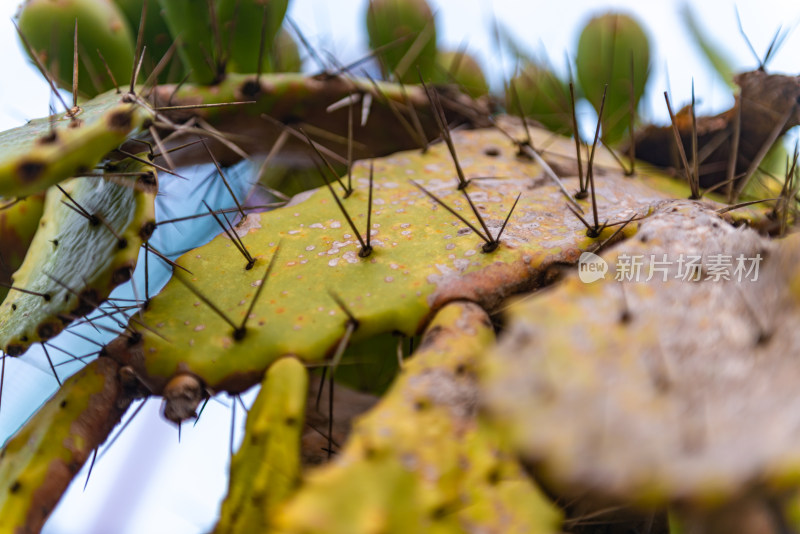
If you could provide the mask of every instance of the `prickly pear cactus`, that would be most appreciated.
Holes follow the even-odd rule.
[[[795,391],[800,378],[794,363],[799,287],[797,238],[773,239],[792,230],[797,209],[797,153],[771,199],[725,205],[744,195],[768,148],[797,121],[796,80],[759,71],[736,78],[743,89],[735,108],[707,121],[722,136],[715,146],[680,113],[669,128],[634,131],[651,61],[646,33],[634,20],[614,13],[591,20],[580,35],[576,80],[561,78],[503,34],[521,67],[503,95],[489,95],[485,74],[466,53],[437,50],[435,15],[424,0],[372,0],[365,12],[373,63],[356,74],[334,60],[315,75],[301,74],[296,42],[324,64],[294,23],[283,24],[287,1],[27,0],[18,16],[21,38],[48,81],[73,91],[72,106],[0,135],[0,239],[4,295],[0,310],[0,409],[7,361],[28,361],[40,347],[56,346],[64,329],[98,346],[89,356],[66,353],[72,363],[88,361],[4,446],[0,455],[0,532],[38,532],[89,454],[102,444],[134,398],[161,397],[163,417],[179,426],[198,419],[212,397],[261,388],[247,416],[243,443],[231,460],[229,488],[214,532],[585,532],[594,525],[665,532],[680,525],[688,532],[727,532],[723,525],[742,524],[747,505],[768,511],[779,526],[791,521],[798,485]],[[697,256],[696,281],[672,280],[674,269],[657,270],[664,281],[626,279],[625,259],[642,255],[639,273],[681,254]],[[721,256],[762,258],[758,281],[719,280]],[[583,98],[597,108],[594,143],[584,143],[575,109]],[[271,187],[270,178],[279,166],[300,193],[290,198]],[[728,171],[700,172],[700,153],[731,161]],[[669,173],[633,160],[637,143],[662,167],[682,157]],[[349,392],[334,406],[334,384],[358,385],[370,395]],[[325,459],[304,437],[309,428],[327,440]],[[174,217],[171,208],[200,196],[199,207]],[[327,379],[329,414],[321,419],[319,396]],[[203,188],[223,190],[228,208],[219,206]],[[130,279],[131,299],[111,295]],[[170,271],[154,285],[152,264]],[[761,94],[773,96],[767,106],[753,104]],[[153,246],[172,235],[168,252]],[[94,327],[91,338],[76,329]]]

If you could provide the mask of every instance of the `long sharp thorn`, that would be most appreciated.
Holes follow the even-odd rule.
[[[212,160],[220,176],[223,181],[226,188],[234,201],[241,215],[243,220],[247,217],[240,203],[224,174],[220,165],[218,161],[203,138],[201,141],[209,156]]]
[[[353,105],[351,104],[348,108],[348,134],[347,141],[348,139],[347,148],[347,169],[348,181],[347,190],[352,191],[352,175],[353,153]]]
[[[367,251],[367,255],[372,250],[371,243],[371,214],[373,199],[374,166],[374,161],[370,160],[370,165],[369,189],[368,206],[367,218],[366,239],[366,247],[362,250]]]
[[[698,141],[696,115],[694,81],[692,78],[692,99],[691,103],[692,125],[692,161],[693,165],[692,176],[690,183],[692,194],[692,199],[697,201],[701,196],[699,190],[699,169],[698,146]]]
[[[598,118],[595,135],[588,163],[587,175],[589,179],[594,225],[595,231],[599,232],[600,225],[599,225],[597,205],[593,169],[593,163],[596,147],[599,137],[601,124],[608,86],[607,83],[604,88],[604,92],[601,101],[600,109],[598,113]]]
[[[258,102],[255,100],[250,100],[248,101],[241,101],[217,103],[202,104],[186,105],[164,106],[152,108],[155,111],[169,111],[186,110],[199,109],[214,108],[253,104]]]
[[[728,202],[731,203],[735,200],[733,197],[736,167],[738,162],[738,154],[741,129],[741,115],[742,105],[740,96],[735,105],[735,117],[733,123],[733,133],[732,144],[729,155],[726,180],[726,197]]]
[[[348,322],[349,322],[358,326],[359,322],[355,316],[339,295],[332,290],[329,289],[328,292],[331,298],[335,301],[337,305],[345,314],[348,318]]]
[[[520,120],[524,129],[526,137],[524,142],[522,143],[532,146],[532,140],[526,119],[524,114],[519,96],[514,82],[513,80],[509,82],[509,88],[512,94],[512,98],[515,106],[519,115]]]
[[[53,92],[59,100],[67,113],[69,113],[70,109],[57,89],[52,77],[42,63],[40,59],[17,24],[12,18],[12,22],[22,42],[30,57],[32,57],[38,69],[42,75],[48,82]]]
[[[507,216],[504,221],[504,222],[495,239],[494,240],[496,244],[500,244],[500,239],[513,212],[518,202],[521,197],[521,193],[519,193],[516,198]]]
[[[630,117],[629,128],[630,142],[628,155],[631,163],[631,168],[629,172],[626,172],[626,176],[631,176],[635,174],[635,159],[636,155],[635,146],[635,129],[636,113],[635,90],[635,77],[633,50],[630,57],[630,69],[629,100],[629,113]]]
[[[734,5],[735,12],[738,28],[741,35],[744,39],[748,47],[754,58],[759,64],[759,70],[763,69],[763,64],[761,63],[761,59],[758,54],[755,50],[751,42],[747,36],[744,30],[738,9],[739,8]]]
[[[146,403],[146,399],[143,399],[137,407],[132,414],[120,428],[120,430],[116,433],[114,437],[109,440],[108,444],[104,447],[102,452],[98,456],[97,460],[101,460],[107,452],[111,449],[113,445],[133,420],[141,411]]]
[[[4,282],[0,282],[0,287],[4,287],[8,289],[36,296],[42,297],[45,301],[49,301],[52,297],[46,293],[41,293],[13,286]]]
[[[338,182],[344,191],[345,195],[345,198],[350,195],[352,191],[348,189],[336,172],[335,170],[316,145],[311,139],[304,129],[299,129],[299,132],[304,136],[306,141],[312,148],[321,161],[324,163],[331,174]]]
[[[230,434],[229,447],[230,461],[233,461],[234,451],[235,432],[236,416],[236,404],[235,399],[231,396],[232,401],[231,414],[231,423]]]
[[[179,273],[175,273],[174,276],[180,282],[215,313],[235,330],[239,327],[227,315],[207,297],[203,294],[188,281],[183,278]]]
[[[680,134],[678,128],[675,116],[672,109],[668,94],[665,90],[664,94],[668,110],[670,116],[674,139],[678,148],[681,159],[687,179],[691,185],[691,171]]]
[[[166,164],[170,169],[174,171],[176,167],[168,151],[165,147],[159,134],[154,126],[150,126],[149,130],[160,152],[160,154],[164,159]]]
[[[194,423],[192,427],[196,426],[199,421],[202,414],[211,397],[206,397],[198,413]]]
[[[491,243],[491,238],[485,236],[473,225],[461,215],[447,205],[445,203],[414,180],[410,180],[412,184],[419,189],[426,195],[444,208],[466,225],[478,236],[487,243]]]
[[[797,103],[794,106],[790,107],[781,119],[775,122],[775,126],[768,137],[761,146],[756,155],[751,162],[747,170],[743,179],[735,186],[733,196],[735,202],[744,190],[755,172],[763,160],[769,150],[778,138],[797,108]]]
[[[188,180],[187,178],[163,166],[161,166],[151,161],[146,160],[134,154],[128,152],[120,148],[117,148],[116,151],[125,156],[139,162],[152,167],[156,169],[167,173],[177,177],[181,179]]]
[[[274,254],[273,255],[257,288],[253,298],[242,321],[241,325],[237,331],[240,339],[243,337],[246,331],[246,324],[256,304],[272,270],[280,251],[280,243],[279,243]]]
[[[431,111],[435,118],[440,131],[441,135],[447,146],[456,169],[459,184],[457,189],[463,189],[467,187],[468,183],[461,168],[445,117],[437,93],[426,85],[420,73],[420,79],[431,106]]]
[[[144,266],[145,274],[144,272],[145,282],[145,300],[143,306],[146,309],[149,304],[150,300],[149,291],[149,240],[144,243],[145,252],[144,257]]]
[[[72,90],[73,104],[72,111],[73,113],[77,111],[78,105],[79,64],[78,51],[78,19],[75,17],[73,47],[73,63]]]
[[[327,457],[330,461],[333,452],[332,445],[333,438],[332,434],[333,430],[334,408],[334,389],[333,370],[329,382],[329,402],[328,425],[328,434]]]
[[[181,269],[190,274],[194,274],[186,268],[169,259],[168,257],[159,251],[151,245],[145,250],[151,252],[157,256],[158,258],[167,263],[172,267]]]
[[[59,387],[61,387],[62,383],[56,371],[49,353],[45,344],[43,342],[41,345],[54,377],[57,382]]]
[[[248,263],[245,270],[249,270],[253,265],[255,261],[246,249],[243,249],[238,239],[238,235],[233,229],[233,234],[218,217],[217,215],[203,199],[203,203],[209,212],[231,241],[240,253],[244,256]]]
[[[365,127],[370,115],[373,101],[373,97],[372,93],[365,93],[362,99],[361,124],[360,122],[361,127]]]
[[[91,214],[78,203],[63,189],[61,185],[57,184],[56,183],[56,187],[61,191],[63,195],[67,197],[70,201],[85,217],[91,221],[100,222],[95,220],[95,217]]]
[[[135,84],[141,64],[141,60],[144,55],[144,50],[143,41],[147,10],[148,0],[144,0],[142,7],[138,29],[133,65],[133,70],[131,75],[131,79],[129,91],[131,93],[135,93]]]
[[[97,459],[98,451],[98,447],[96,447],[93,452],[93,454],[89,469],[87,475],[83,490],[85,492],[86,489],[94,466]]]
[[[135,66],[135,68],[131,82],[131,93],[134,93],[135,84],[138,78],[143,61],[144,57],[144,53],[146,49],[146,45],[142,50],[142,53],[139,58],[138,62]]]
[[[1,413],[2,401],[2,397],[4,381],[5,369],[5,361],[8,356],[3,353],[0,357],[0,411]]]
[[[286,17],[286,21],[290,26],[300,40],[302,45],[308,52],[312,59],[316,62],[323,72],[328,72],[328,67],[310,44],[303,33],[296,24],[290,17]]]
[[[117,82],[109,65],[102,54],[98,48],[97,53],[105,67],[106,71],[116,90],[116,93],[119,94],[120,92],[119,84]]]
[[[588,232],[592,232],[593,228],[591,224],[579,213],[570,205],[567,205],[568,209],[578,218],[583,225],[587,228]]]
[[[493,241],[490,232],[484,220],[479,211],[472,201],[465,189],[462,189],[461,191],[468,203],[472,211],[478,220],[481,227],[484,230],[485,234],[488,238],[490,245]]]
[[[315,408],[317,411],[319,410],[320,402],[322,394],[324,387],[325,378],[327,373],[327,366],[322,368],[322,372],[321,376],[320,383],[316,399]]]
[[[349,214],[333,188],[324,171],[315,158],[314,162],[320,175],[321,175],[339,208],[345,217],[355,236],[358,240],[363,250],[367,250],[366,242],[364,241]]]
[[[207,4],[209,12],[209,16],[211,21],[212,33],[214,39],[214,43],[216,47],[216,61],[214,66],[216,67],[216,74],[220,75],[224,73],[225,68],[223,55],[224,53],[224,46],[222,40],[214,3],[214,0],[207,0]]]
[[[268,9],[269,5],[265,3],[263,8],[261,29],[260,36],[259,50],[257,68],[256,83],[259,88],[260,86],[260,79],[262,72],[262,68],[263,56],[265,47],[266,33]]]
[[[584,183],[583,169],[580,145],[580,134],[578,126],[575,102],[574,82],[570,82],[569,86],[571,101],[571,108],[573,132],[576,150],[576,157],[578,166],[579,182],[579,193],[586,193],[586,187]]]
[[[178,40],[174,40],[170,46],[159,61],[156,66],[148,76],[143,85],[143,87],[156,86],[158,77],[172,58],[179,42]],[[154,105],[156,104],[154,94]]]

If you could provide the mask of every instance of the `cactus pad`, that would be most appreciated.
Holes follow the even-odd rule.
[[[23,126],[0,133],[0,195],[11,197],[21,197],[41,191],[52,185],[81,172],[88,172],[110,151],[116,148],[141,126],[148,114],[144,109],[136,105],[123,103],[119,94],[110,91],[82,105],[82,110],[73,120],[66,114],[32,120]]]
[[[138,257],[140,246],[154,230],[154,190],[147,192],[109,182],[101,178],[77,178],[64,183],[64,189],[81,208],[98,220],[93,221],[65,204],[75,205],[59,190],[54,188],[48,192],[43,216],[23,264],[13,277],[13,285],[38,294],[25,293],[12,290],[0,308],[0,345],[9,355],[19,355],[33,342],[46,340],[60,332],[64,325],[97,307],[115,286],[128,280]],[[150,167],[135,161],[128,160],[114,165],[115,172],[134,172],[151,171]],[[155,180],[154,173],[148,179]]]
[[[475,421],[477,394],[474,371],[481,350],[494,341],[494,333],[486,313],[472,303],[454,303],[443,307],[432,321],[417,353],[410,359],[392,388],[376,407],[356,422],[350,440],[334,462],[309,473],[301,489],[277,512],[275,528],[279,532],[330,533],[405,532],[519,532],[544,533],[558,531],[559,514],[551,507],[508,455],[498,450],[493,440]]]
[[[797,237],[771,244],[750,230],[735,229],[702,204],[674,200],[661,206],[641,226],[636,238],[621,244],[604,258],[611,267],[605,279],[586,285],[575,276],[548,294],[516,304],[509,312],[508,329],[488,359],[482,378],[489,418],[504,431],[518,453],[556,488],[571,494],[593,493],[600,497],[653,506],[676,501],[703,504],[715,503],[759,487],[777,489],[799,482],[798,413],[796,386],[800,378],[800,366],[794,356],[800,349],[800,336],[796,327],[800,314],[797,286],[800,243]],[[699,270],[684,269],[700,281],[676,279],[680,255],[702,257]],[[643,255],[640,282],[613,279],[628,272],[636,255]],[[748,272],[759,253],[762,259],[757,279],[745,272],[741,282],[735,272],[740,254]],[[728,256],[730,280],[714,280]],[[664,275],[660,270],[646,283],[650,266],[670,269]],[[671,264],[652,264],[651,253],[659,263],[666,257]]]
[[[56,505],[72,479],[87,459],[91,451],[103,443],[112,429],[118,422],[129,401],[124,396],[119,382],[117,364],[106,358],[99,358],[65,382],[63,386],[16,435],[11,438],[0,453],[0,532],[27,533],[39,532],[46,518]]]

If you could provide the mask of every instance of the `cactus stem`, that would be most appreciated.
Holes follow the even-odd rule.
[[[571,105],[571,110],[573,131],[573,135],[575,140],[576,158],[578,166],[579,184],[579,193],[586,193],[586,187],[584,183],[583,169],[580,145],[581,144],[575,104],[574,82],[570,81],[569,86]]]
[[[598,119],[594,138],[587,166],[587,176],[589,181],[594,224],[594,229],[591,233],[597,232],[595,235],[589,235],[589,237],[596,237],[600,233],[595,188],[593,169],[593,164],[596,147],[599,137],[603,113],[607,94],[608,84],[606,84],[604,90],[598,114]]]

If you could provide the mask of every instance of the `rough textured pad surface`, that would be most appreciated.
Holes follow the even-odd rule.
[[[300,448],[308,386],[308,374],[303,364],[294,358],[285,358],[275,363],[267,372],[257,399],[249,411],[242,445],[232,461],[228,496],[222,506],[221,517],[214,532],[218,534],[266,532],[269,525],[269,519],[275,508],[293,492],[299,482],[301,465]]]
[[[623,243],[605,257],[610,267],[605,279],[587,285],[573,277],[548,293],[519,302],[509,310],[506,334],[490,353],[482,380],[484,401],[491,420],[506,433],[519,455],[559,489],[575,493],[588,491],[604,497],[652,505],[677,500],[699,503],[729,498],[765,483],[774,487],[800,480],[800,404],[798,400],[800,335],[797,325],[800,318],[800,240],[795,236],[782,242],[766,242],[753,231],[733,228],[705,206],[687,201],[667,202],[642,224],[636,238]],[[675,280],[680,254],[702,256],[701,282]],[[615,274],[625,273],[626,256],[644,255],[641,281],[615,281]],[[734,275],[740,253],[745,259],[762,255],[758,279]],[[657,261],[672,261],[665,283],[659,271],[647,282],[652,253]],[[713,281],[722,258],[730,257],[730,281]]]
[[[128,403],[123,396],[118,377],[118,366],[106,357],[96,360],[65,382],[63,386],[16,435],[12,437],[0,453],[0,532],[18,534],[37,533],[71,481],[84,464],[92,450],[104,442],[111,430],[118,422]]]
[[[432,147],[427,154],[405,153],[374,161],[375,186],[371,233],[374,251],[367,259],[358,257],[359,244],[326,188],[297,196],[290,205],[268,213],[250,215],[237,231],[257,263],[246,271],[246,262],[225,233],[177,260],[194,274],[186,280],[206,296],[234,322],[240,325],[268,264],[280,245],[280,254],[247,324],[246,336],[237,342],[232,327],[174,278],[151,302],[143,318],[161,337],[145,331],[141,342],[133,347],[121,338],[107,349],[112,356],[133,366],[155,394],[178,371],[196,374],[212,390],[240,391],[258,382],[269,364],[281,355],[294,354],[306,361],[318,361],[330,353],[344,334],[348,318],[327,291],[335,291],[360,322],[352,341],[387,332],[418,333],[431,313],[452,299],[472,300],[494,310],[508,295],[540,286],[549,266],[576,262],[582,250],[591,249],[613,232],[608,228],[599,239],[587,238],[585,228],[567,208],[564,197],[534,162],[516,157],[516,148],[494,129],[453,134],[467,177],[484,177],[469,184],[469,193],[495,237],[518,193],[523,193],[496,251],[484,255],[481,239],[410,183],[415,179],[478,225],[463,195],[457,191],[453,164],[443,144]],[[622,221],[647,213],[653,204],[668,197],[637,180],[598,168],[597,195],[601,220]],[[362,233],[366,225],[369,168],[362,163],[354,169],[355,192],[343,201]],[[567,187],[576,187],[577,177],[566,178]]]
[[[43,210],[44,194],[39,194],[16,201],[0,198],[0,206],[14,203],[5,209],[0,209],[0,281],[4,284],[10,284],[12,275],[22,263],[38,226]],[[9,290],[5,287],[0,287],[0,303],[4,299]]]
[[[90,170],[110,151],[117,147],[141,126],[147,115],[143,108],[121,102],[120,95],[111,90],[82,105],[82,111],[74,122],[64,114],[57,115],[52,122],[56,130],[51,129],[51,118],[34,119],[23,126],[0,133],[0,195],[10,197],[21,197],[44,190],[48,187],[80,172]]]
[[[334,462],[309,473],[299,491],[276,514],[275,531],[312,533],[425,532],[545,533],[558,531],[559,515],[510,457],[499,449],[490,434],[476,424],[477,387],[475,369],[480,353],[494,341],[494,333],[487,314],[475,304],[461,302],[445,306],[434,318],[417,353],[407,361],[405,368],[391,389],[375,408],[357,421],[348,443]]]
[[[112,183],[100,178],[77,178],[65,183],[64,190],[89,213],[101,217],[115,231],[116,237],[102,222],[94,225],[85,217],[63,204],[71,202],[55,187],[48,192],[43,216],[23,264],[13,277],[14,286],[42,294],[47,297],[12,291],[0,307],[0,345],[9,355],[18,355],[34,342],[48,339],[59,333],[64,325],[92,310],[104,300],[113,288],[129,279],[143,242],[154,229],[154,192],[146,192]],[[147,172],[151,167],[132,161],[115,167],[118,172]]]

